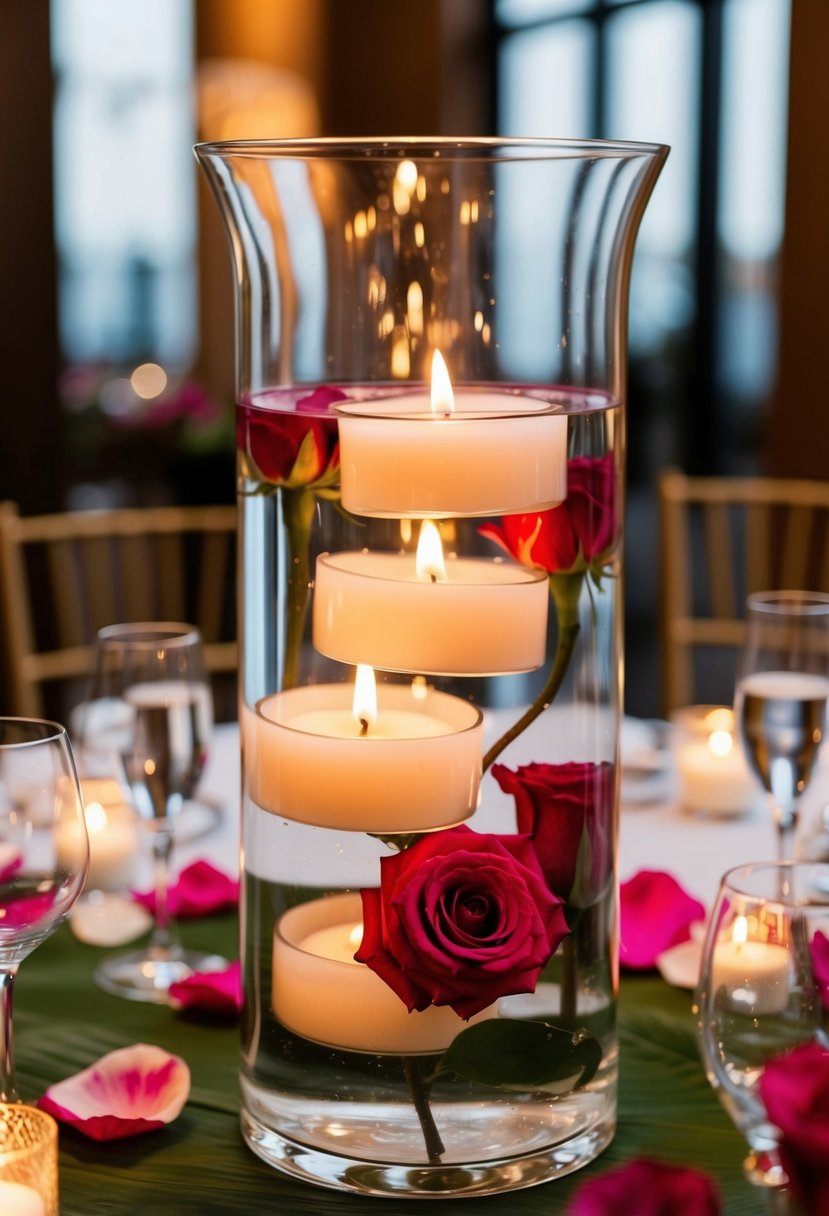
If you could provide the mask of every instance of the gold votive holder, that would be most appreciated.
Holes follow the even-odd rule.
[[[19,1103],[0,1103],[0,1213],[12,1213],[16,1216],[58,1216],[58,1130],[56,1121],[42,1110]]]

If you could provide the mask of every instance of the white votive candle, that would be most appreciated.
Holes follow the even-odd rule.
[[[285,1027],[313,1041],[354,1051],[401,1055],[443,1052],[459,1032],[469,1025],[448,1007],[433,1007],[412,1014],[397,994],[369,967],[353,960],[362,936],[362,902],[359,894],[351,893],[327,897],[297,906],[281,916],[274,933],[272,1000],[274,1013]],[[470,1019],[472,1023],[494,1015],[494,1006]]]
[[[93,778],[80,781],[89,848],[89,870],[85,886],[87,890],[115,891],[126,888],[133,882],[138,844],[137,822],[134,812],[124,801],[119,784],[114,780]],[[62,814],[56,830],[56,847],[58,860],[72,870],[77,868],[77,859],[83,852],[83,827],[75,816]]]
[[[442,359],[437,351],[433,357],[431,391],[335,405],[339,421],[342,506],[361,515],[417,518],[490,515],[546,509],[563,501],[566,496],[567,418],[555,404],[516,392],[465,388],[454,393]]]
[[[313,626],[314,647],[322,653],[345,663],[365,662],[380,669],[450,675],[493,674],[534,670],[545,662],[549,592],[546,572],[494,560],[450,558],[444,564],[444,578],[434,581],[419,572],[416,555],[369,552],[324,553],[316,562]]]
[[[0,1178],[0,1212],[5,1216],[45,1216],[46,1212],[44,1200],[36,1190],[26,1185]]]
[[[712,991],[725,987],[728,1002],[737,1010],[755,1016],[780,1013],[786,1009],[789,1001],[789,953],[784,946],[764,941],[747,940],[747,923],[745,917],[738,916],[735,920],[730,938],[715,945],[712,961],[711,983]]]
[[[277,693],[258,702],[254,709],[243,708],[242,718],[245,764],[251,798],[263,809],[292,820],[318,826],[377,833],[402,833],[449,826],[467,818],[477,807],[482,759],[482,714],[467,701],[423,686],[380,685],[376,717],[365,733],[353,708],[353,686],[344,684],[306,686]]]

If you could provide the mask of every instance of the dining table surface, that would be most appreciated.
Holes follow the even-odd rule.
[[[165,1128],[127,1139],[97,1142],[62,1124],[59,1141],[60,1216],[108,1216],[294,1212],[323,1216],[370,1211],[373,1205],[389,1215],[412,1211],[412,1199],[364,1197],[316,1187],[274,1171],[247,1148],[239,1129],[239,1030],[236,1022],[177,1012],[165,1005],[134,1003],[96,989],[91,974],[106,951],[78,940],[67,923],[23,962],[15,988],[15,1051],[18,1087],[25,1101],[34,1101],[51,1085],[89,1066],[106,1052],[137,1043],[155,1044],[185,1059],[193,1084],[182,1114]],[[564,1215],[574,1191],[583,1181],[641,1155],[704,1170],[712,1176],[720,1194],[723,1216],[755,1216],[765,1205],[741,1172],[745,1146],[709,1085],[700,1062],[690,989],[669,985],[657,970],[621,973],[619,999],[620,1080],[617,1135],[600,1157],[578,1172],[535,1187],[476,1199],[429,1199],[431,1212],[446,1213],[464,1203],[494,1216]],[[761,800],[740,816],[714,817],[687,814],[679,805],[671,761],[642,773],[633,764],[625,777],[625,732],[623,728],[619,869],[622,882],[644,869],[667,871],[710,909],[722,873],[732,865],[774,856],[773,826]],[[202,786],[204,799],[185,817],[174,855],[175,870],[204,858],[229,874],[238,870],[240,782],[238,727],[219,726]],[[231,912],[181,922],[185,945],[238,958],[238,918]]]

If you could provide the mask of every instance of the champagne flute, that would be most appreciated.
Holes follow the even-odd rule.
[[[212,728],[212,700],[199,631],[191,625],[165,622],[143,622],[106,627],[97,634],[91,690],[82,715],[82,735],[86,758],[104,755],[125,783],[140,818],[151,831],[155,880],[155,922],[148,945],[143,949],[103,961],[94,972],[95,981],[106,991],[134,1000],[165,1003],[170,985],[196,972],[220,969],[228,964],[224,958],[183,948],[168,901],[169,860],[173,845],[176,819],[185,801],[193,795],[206,762],[208,741]]]
[[[769,1189],[771,1196],[789,1183],[778,1152],[779,1132],[768,1118],[760,1094],[760,1082],[766,1063],[802,1044],[815,1040],[825,1045],[829,1019],[814,961],[829,933],[829,904],[824,893],[829,882],[829,864],[780,861],[741,865],[724,874],[707,929],[695,1007],[706,1074],[729,1116],[745,1137],[750,1150],[743,1166],[751,1183]]]
[[[752,594],[748,598],[748,634],[739,665],[735,701],[735,714],[748,764],[770,796],[777,833],[779,859],[791,856],[794,833],[797,826],[799,800],[811,776],[824,734],[829,690],[829,595],[803,591],[779,591]]]
[[[71,747],[64,726],[48,721],[0,717],[0,1102],[19,1102],[14,1076],[12,1026],[12,1001],[14,980],[20,963],[66,919],[85,882],[88,865],[88,843],[81,795]]]

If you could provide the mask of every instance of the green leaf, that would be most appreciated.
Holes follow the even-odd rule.
[[[585,1030],[573,1032],[562,1030],[545,1022],[494,1018],[472,1025],[457,1035],[439,1062],[431,1079],[450,1072],[477,1083],[504,1088],[524,1088],[543,1089],[558,1095],[565,1094],[585,1084],[593,1077],[601,1060],[602,1052],[599,1042]]]

